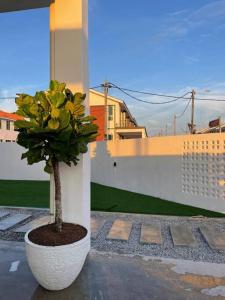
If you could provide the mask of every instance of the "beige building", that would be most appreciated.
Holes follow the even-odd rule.
[[[138,126],[137,122],[130,112],[124,101],[114,97],[110,96],[107,97],[107,111],[105,105],[105,98],[103,93],[96,91],[91,89],[89,95],[90,107],[90,111],[92,115],[96,116],[97,120],[96,122],[99,127],[99,135],[97,139],[98,141],[106,139],[107,134],[108,140],[131,139],[144,138],[148,137],[148,135],[145,126]],[[106,124],[106,119],[107,121],[107,127]]]
[[[5,112],[0,110],[0,142],[15,142],[18,134],[14,129],[14,123],[16,120],[20,120],[24,118],[13,113],[11,113]]]

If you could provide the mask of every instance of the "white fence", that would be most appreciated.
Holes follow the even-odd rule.
[[[156,197],[180,203],[191,205],[202,208],[220,212],[225,212],[225,133],[217,134],[192,135],[160,137],[134,140],[121,140],[113,142],[107,142],[93,143],[91,146],[92,168],[92,181],[97,183]]]
[[[225,133],[219,134],[190,135],[167,137],[160,137],[144,139],[91,143],[90,152],[92,160],[92,181],[101,184],[152,196],[158,197],[163,199],[225,213]],[[28,167],[25,160],[21,161],[20,159],[23,149],[14,143],[0,143],[0,179],[35,180],[48,180],[49,176],[44,172],[42,163]]]

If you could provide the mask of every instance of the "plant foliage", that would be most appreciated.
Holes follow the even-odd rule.
[[[70,90],[66,88],[66,84],[51,80],[49,90],[37,92],[34,97],[26,94],[19,94],[16,101],[18,108],[16,113],[24,117],[24,120],[15,121],[16,130],[19,131],[17,143],[29,150],[22,155],[22,159],[27,159],[29,165],[42,161],[46,161],[45,171],[49,173],[53,172],[52,163],[54,161],[63,162],[70,166],[72,163],[76,166],[79,160],[79,155],[87,152],[88,148],[88,143],[94,141],[97,135],[98,127],[92,122],[96,119],[91,116],[86,116],[85,113],[84,101],[86,96],[85,94],[77,93],[73,94]]]

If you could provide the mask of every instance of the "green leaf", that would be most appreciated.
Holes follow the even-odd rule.
[[[97,117],[91,116],[86,116],[80,119],[81,122],[91,122],[97,119],[95,118]]]
[[[65,89],[66,85],[65,83],[61,83],[56,80],[51,80],[50,83],[50,90],[52,91],[56,91],[63,92]]]
[[[65,93],[67,98],[67,100],[73,101],[74,100],[74,96],[71,90],[69,89],[65,89]]]
[[[53,119],[49,120],[48,124],[48,128],[52,130],[57,130],[58,129],[60,124],[58,120],[56,119]]]
[[[83,124],[83,126],[81,128],[79,133],[83,134],[84,135],[88,135],[97,133],[98,126],[95,124],[89,123],[91,124]]]
[[[54,138],[58,141],[59,139],[59,141],[61,140],[63,142],[68,142],[70,139],[71,135],[73,132],[72,126],[69,124],[66,128],[60,131],[60,133]]]
[[[84,101],[86,97],[86,94],[79,93],[75,93],[74,97],[75,101],[75,102],[80,103]]]
[[[58,118],[60,114],[60,110],[56,108],[53,107],[51,111],[51,117],[54,118]]]
[[[45,92],[41,91],[42,92],[37,92],[35,96],[36,103],[40,104],[40,105],[44,111],[45,109],[46,113],[48,111],[50,106],[49,107],[49,103],[46,96]]]
[[[63,105],[66,99],[64,93],[60,92],[55,92],[51,94],[49,94],[49,98],[53,106],[56,106],[54,107],[58,108],[62,105]]]
[[[70,113],[65,109],[61,109],[60,112],[59,117],[60,125],[60,129],[64,129],[65,128],[69,125],[70,119]]]
[[[50,160],[48,160],[47,162],[46,160],[46,165],[44,169],[44,171],[50,174],[54,171],[53,170],[52,164]]]
[[[38,116],[38,105],[37,104],[33,104],[31,105],[29,110],[32,115],[37,116]]]
[[[18,120],[14,122],[14,123],[15,128],[24,128],[28,129],[36,126],[38,125],[36,123],[24,120]]]
[[[21,109],[18,109],[16,112],[16,114],[21,116],[26,117],[26,113]]]
[[[18,106],[21,107],[21,106],[26,104],[31,105],[33,102],[33,97],[29,95],[25,94],[20,94],[16,99],[15,101]]]
[[[73,112],[73,117],[75,118],[79,117],[83,117],[85,111],[85,107],[84,106],[79,104],[75,104],[75,108]]]

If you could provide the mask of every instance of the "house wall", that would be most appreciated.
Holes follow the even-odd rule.
[[[117,100],[110,96],[108,96],[107,101],[108,109],[111,105],[113,109],[113,116],[112,120],[108,120],[107,126],[108,128],[108,135],[112,135],[112,139],[119,139],[119,136],[116,132],[115,128],[118,127],[123,127],[132,126],[132,125],[128,116],[126,113],[122,113],[120,104],[123,103],[121,100]],[[98,141],[103,141],[104,139],[104,134],[103,132],[105,127],[105,123],[103,123],[103,121],[105,117],[105,112],[103,108],[105,104],[105,101],[104,94],[96,92],[92,90],[90,90],[89,94],[90,104],[91,114],[97,117],[97,122],[95,122],[99,125],[100,131],[100,135],[97,140]]]
[[[7,120],[9,121],[10,121],[10,130],[7,130],[6,123],[7,125],[7,121],[6,119],[0,119],[1,124],[0,133],[0,142],[3,141],[9,140],[11,141],[15,141],[17,137],[18,133],[15,131],[14,130],[14,121],[10,120]]]
[[[97,183],[147,195],[153,196],[167,200],[211,210],[225,213],[225,133],[219,134],[192,135],[159,137],[133,140],[121,140],[109,142],[92,143],[91,148],[92,174],[92,181]],[[113,165],[116,161],[116,167]]]
[[[97,120],[93,122],[95,123],[99,126],[98,131],[99,135],[97,136],[96,141],[102,141],[104,140],[105,128],[105,109],[104,105],[101,105],[97,106],[91,106],[90,109],[90,113],[91,115],[96,117]]]

